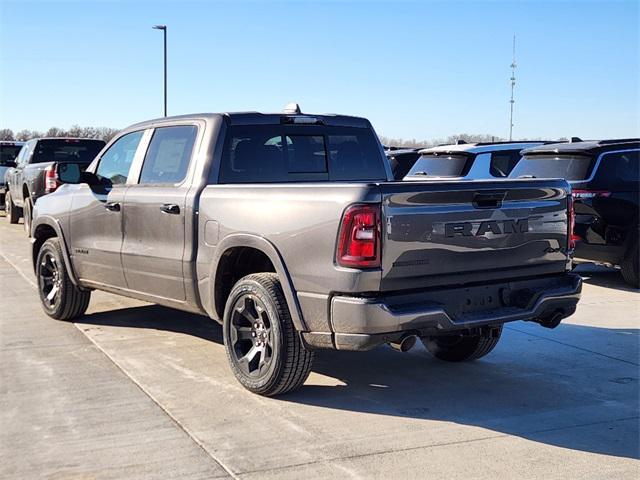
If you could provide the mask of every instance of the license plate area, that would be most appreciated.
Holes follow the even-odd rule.
[[[459,290],[459,300],[451,313],[455,316],[464,316],[468,314],[488,311],[502,308],[505,304],[503,300],[503,293],[504,288],[500,288],[495,286],[482,286],[478,287],[467,288]]]

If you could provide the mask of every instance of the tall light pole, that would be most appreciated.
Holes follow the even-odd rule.
[[[167,117],[167,25],[155,25],[151,28],[163,31],[164,41],[164,116]]]
[[[516,81],[515,74],[516,65],[515,52],[516,37],[514,33],[513,40],[513,52],[511,68],[512,72],[510,80],[511,80],[511,89],[510,108],[510,112],[509,141],[512,141],[513,123],[513,113],[515,100],[514,99],[514,90]]]

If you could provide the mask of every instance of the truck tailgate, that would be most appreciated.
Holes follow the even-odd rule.
[[[506,181],[392,182],[381,185],[383,218],[382,269],[381,289],[386,291],[497,280],[555,273],[565,271],[568,262],[567,241],[568,226],[567,203],[568,184],[562,180],[527,180]]]

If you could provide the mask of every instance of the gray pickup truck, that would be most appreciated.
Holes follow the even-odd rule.
[[[32,228],[33,262],[43,308],[53,319],[73,319],[84,314],[94,288],[208,316],[221,323],[229,364],[240,383],[255,394],[276,395],[299,387],[309,375],[315,349],[366,350],[385,343],[406,352],[419,338],[433,355],[447,361],[471,360],[486,355],[498,343],[504,323],[524,319],[552,328],[575,311],[581,288],[580,276],[570,273],[569,231],[571,208],[569,185],[563,180],[513,180],[396,182],[371,124],[366,119],[334,115],[304,115],[296,107],[279,114],[241,113],[207,114],[163,118],[133,125],[114,138],[83,173],[73,163],[59,167],[59,179],[66,184],[36,204]]]
[[[57,174],[58,164],[75,163],[83,169],[87,167],[105,144],[103,140],[76,138],[37,138],[26,142],[15,159],[15,165],[5,173],[6,189],[5,209],[7,217],[10,223],[17,223],[20,217],[24,217],[25,231],[30,232],[33,206],[38,198],[54,191],[59,185]]]

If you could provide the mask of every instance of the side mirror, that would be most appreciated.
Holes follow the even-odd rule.
[[[63,183],[70,184],[77,184],[82,183],[82,173],[78,164],[70,163],[60,163],[58,166],[58,180]]]

